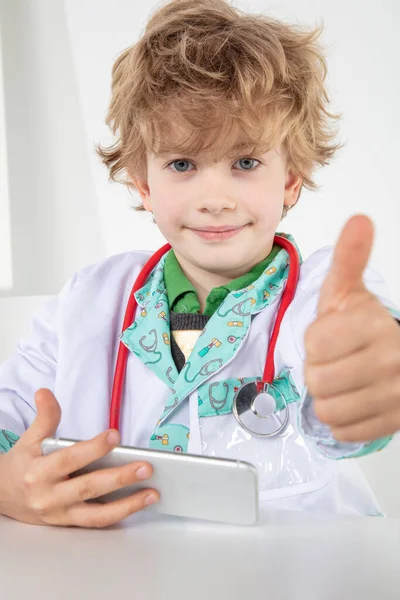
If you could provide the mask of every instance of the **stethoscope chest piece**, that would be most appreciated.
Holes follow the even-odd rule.
[[[265,437],[274,436],[285,428],[289,418],[289,411],[287,403],[282,393],[273,385],[269,383],[263,383],[261,391],[259,391],[260,382],[255,381],[242,385],[236,393],[233,404],[233,413],[240,425],[249,432],[254,435]],[[272,388],[275,395],[281,399],[283,407],[276,411],[276,398],[270,393]]]

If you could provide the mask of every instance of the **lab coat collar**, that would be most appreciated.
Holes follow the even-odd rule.
[[[141,310],[137,312],[134,322],[120,336],[121,341],[170,388],[171,392],[159,423],[162,424],[193,391],[232,360],[247,336],[251,322],[251,317],[279,299],[287,281],[289,258],[286,249],[282,248],[270,265],[254,283],[240,290],[230,292],[219,308],[212,316],[199,337],[187,362],[179,374],[173,360],[170,347],[170,320],[168,300],[163,277],[163,272],[166,256],[162,257],[157,266],[151,274],[148,281],[135,295]],[[293,242],[299,254],[300,264],[302,259],[299,249],[290,234],[278,233]]]

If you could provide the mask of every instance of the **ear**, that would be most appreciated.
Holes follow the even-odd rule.
[[[284,205],[288,207],[293,207],[297,202],[302,183],[302,178],[294,173],[293,169],[289,169],[286,177],[284,195]]]
[[[153,212],[151,203],[149,186],[147,182],[139,179],[130,175],[129,176],[131,180],[137,189],[140,195],[145,210],[149,212]]]

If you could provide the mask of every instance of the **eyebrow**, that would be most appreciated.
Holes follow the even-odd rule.
[[[236,144],[232,147],[229,150],[226,154],[226,156],[239,150],[250,149],[255,147],[255,144],[243,142]],[[186,153],[186,151],[176,147],[176,148],[172,147],[164,152],[158,153],[158,157],[163,157],[168,155],[171,154]],[[192,155],[194,155],[193,152]]]

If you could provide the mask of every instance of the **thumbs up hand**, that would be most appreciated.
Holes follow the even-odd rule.
[[[361,442],[370,441],[393,434],[400,429],[400,327],[376,296],[369,292],[364,285],[362,277],[371,252],[374,234],[372,221],[364,215],[356,215],[347,222],[340,235],[335,248],[331,268],[321,288],[316,320],[308,328],[305,335],[305,348],[306,354],[304,373],[308,392],[315,398],[314,411],[319,420],[329,426],[335,439],[344,442]]]

